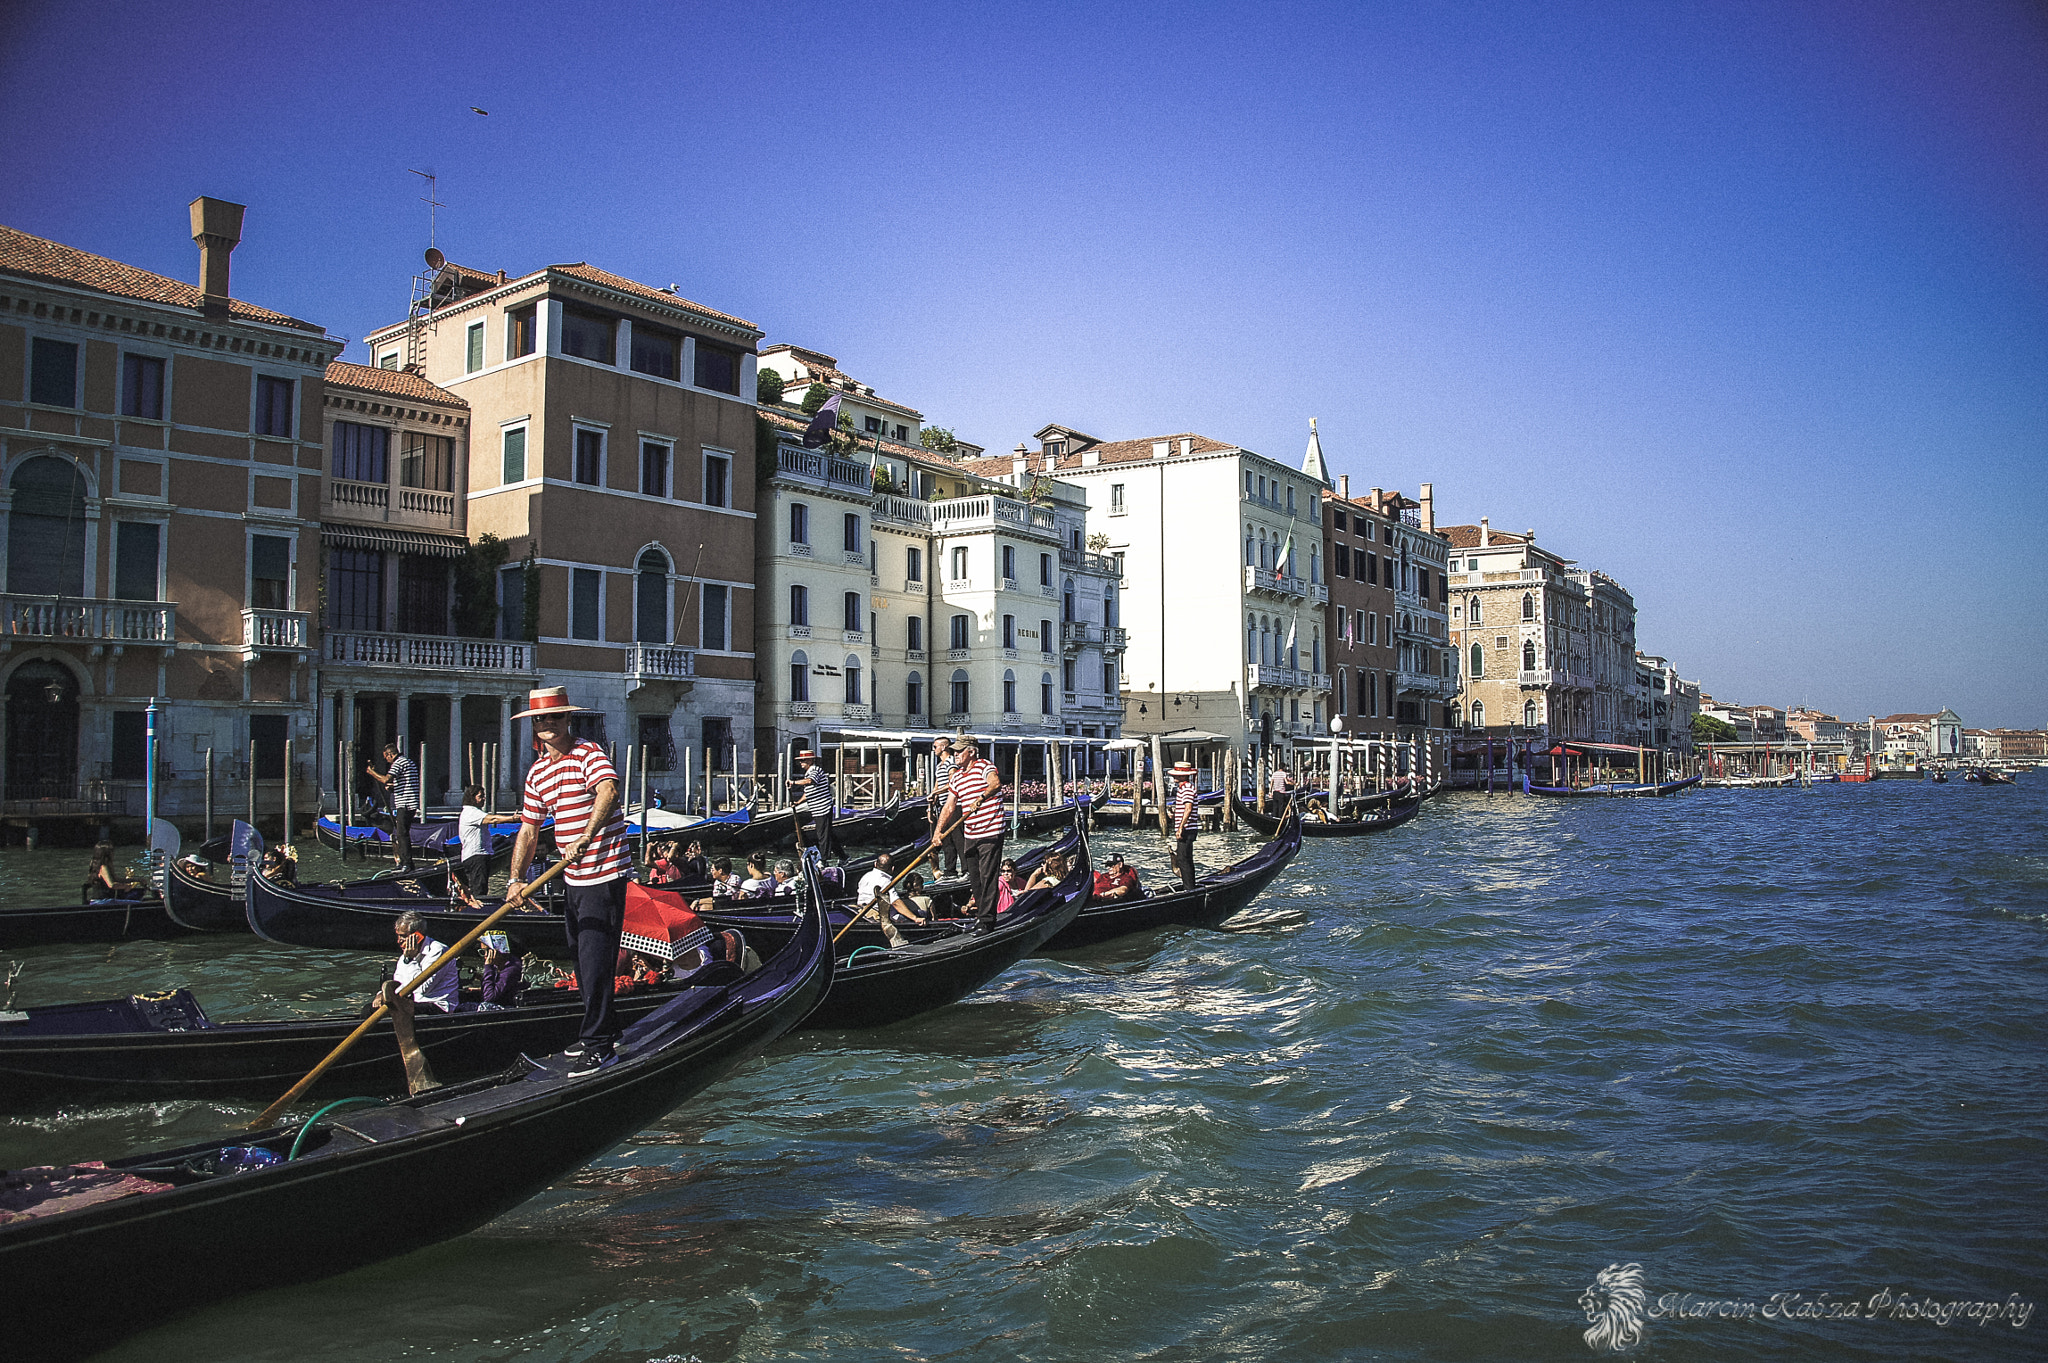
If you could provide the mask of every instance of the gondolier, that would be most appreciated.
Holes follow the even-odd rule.
[[[567,1053],[575,1064],[571,1075],[593,1072],[612,1062],[620,1027],[613,1011],[614,975],[632,863],[619,804],[619,780],[611,761],[598,744],[573,738],[570,716],[590,711],[570,703],[563,687],[531,690],[527,707],[512,718],[529,718],[542,751],[527,776],[506,897],[517,895],[526,883],[542,823],[552,816],[554,837],[565,858],[566,931],[585,1011],[578,1041]]]
[[[394,814],[393,842],[395,867],[404,873],[412,869],[411,827],[421,810],[420,781],[417,766],[404,756],[397,741],[389,741],[382,747],[388,770],[381,774],[372,767],[365,767],[366,773],[384,786]]]
[[[951,740],[941,737],[933,742],[933,776],[932,795],[929,803],[932,831],[936,834],[943,826],[937,817],[944,809],[956,763]],[[950,878],[958,875],[964,838],[956,827],[941,840],[933,855],[940,861],[940,875]]]
[[[958,754],[940,821],[941,829],[959,823],[964,835],[964,860],[974,895],[977,921],[981,931],[993,930],[996,921],[998,885],[1005,831],[1005,810],[1001,779],[995,764],[979,757],[975,739],[965,736],[955,743]]]
[[[792,799],[791,806],[797,813],[798,828],[810,827],[812,839],[824,860],[829,861],[833,858],[832,829],[837,805],[831,777],[818,762],[814,751],[805,748],[798,755],[798,761],[806,764],[799,783],[802,788],[802,796]]]
[[[1199,817],[1197,813],[1196,767],[1182,760],[1171,767],[1170,774],[1177,783],[1173,806],[1172,819],[1175,841],[1172,859],[1184,890],[1193,889],[1195,884],[1194,842],[1199,830]]]

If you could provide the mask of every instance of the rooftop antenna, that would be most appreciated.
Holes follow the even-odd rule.
[[[424,321],[432,306],[433,282],[447,261],[435,244],[438,208],[446,205],[437,199],[436,177],[432,172],[413,169],[408,172],[421,177],[425,183],[426,193],[421,200],[429,206],[430,214],[429,246],[425,253],[426,272],[414,274],[411,301],[408,309],[403,366],[406,371],[418,374],[424,372]]]
[[[429,206],[430,217],[429,249],[436,247],[437,208],[448,205],[437,200],[437,177],[431,171],[410,170],[408,172],[421,177],[425,183],[426,193],[421,200]]]

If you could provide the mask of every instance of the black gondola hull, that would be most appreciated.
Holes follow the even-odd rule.
[[[49,944],[116,942],[130,940],[165,940],[186,935],[186,930],[167,914],[162,898],[153,897],[130,901],[101,901],[84,905],[0,908],[0,949]]]
[[[1391,807],[1385,812],[1368,819],[1336,822],[1323,822],[1307,818],[1300,819],[1301,833],[1304,838],[1337,838],[1359,836],[1382,832],[1405,823],[1416,816],[1425,801],[1425,796]],[[1263,814],[1240,800],[1236,807],[1237,817],[1254,829],[1271,834],[1277,830],[1282,816]]]
[[[796,951],[732,988],[704,991],[670,1018],[642,1020],[644,1046],[595,1076],[568,1080],[555,1068],[442,1090],[365,1113],[335,1114],[334,1123],[383,1124],[379,1140],[335,1133],[301,1159],[54,1215],[0,1224],[0,1331],[46,1358],[78,1357],[186,1310],[247,1291],[316,1279],[412,1251],[476,1229],[643,1128],[755,1055],[806,1015],[831,982],[831,953],[815,914]],[[287,1145],[292,1127],[108,1162],[108,1167],[149,1176],[228,1144]],[[118,1291],[93,1290],[122,1264]]]
[[[1043,946],[1044,951],[1062,951],[1091,945],[1140,932],[1167,927],[1214,928],[1228,920],[1256,898],[1300,851],[1302,822],[1296,817],[1285,817],[1272,840],[1253,855],[1215,875],[1199,879],[1195,888],[1132,900],[1091,903],[1072,922]]]

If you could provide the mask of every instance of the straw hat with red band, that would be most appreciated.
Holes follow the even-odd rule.
[[[1193,764],[1184,761],[1173,764],[1169,774],[1178,779],[1188,780],[1193,779],[1197,776],[1197,769]]]
[[[801,750],[798,754],[798,760],[803,761],[816,761],[816,754],[813,750]]]
[[[568,700],[564,686],[530,690],[527,708],[514,714],[511,718],[516,719],[542,715],[592,713],[588,708],[571,704]]]

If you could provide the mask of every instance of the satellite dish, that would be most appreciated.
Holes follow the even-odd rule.
[[[446,259],[443,253],[436,248],[430,247],[425,254],[425,262],[430,269],[439,270],[446,264]]]

